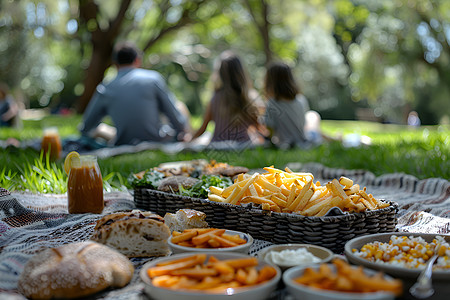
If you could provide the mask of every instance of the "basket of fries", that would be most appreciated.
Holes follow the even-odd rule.
[[[314,176],[309,173],[296,173],[289,170],[283,171],[267,166],[265,174],[240,174],[231,186],[224,188],[210,186],[208,199],[199,199],[142,188],[136,189],[134,195],[136,206],[162,214],[184,208],[190,208],[205,212],[207,216],[206,220],[211,226],[246,232],[255,238],[277,243],[305,243],[319,245],[330,249],[337,253],[343,252],[345,243],[356,236],[377,233],[394,231],[397,223],[398,205],[393,202],[376,199],[364,189],[347,177],[336,178],[322,186],[320,182],[313,183]]]

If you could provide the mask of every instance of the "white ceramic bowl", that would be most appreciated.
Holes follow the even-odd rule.
[[[294,282],[294,279],[300,277],[307,267],[305,266],[296,266],[298,267],[293,267],[287,270],[283,273],[283,281],[289,293],[294,299],[301,300],[362,300],[360,299],[369,300],[391,300],[395,299],[395,295],[391,293],[385,292],[361,293],[349,293],[316,289]],[[373,275],[377,272],[369,269],[364,269],[364,272],[369,275]],[[317,270],[320,266],[318,265],[308,267],[310,267]],[[385,275],[385,279],[392,279],[392,277]],[[330,264],[330,268],[335,269],[334,265]]]
[[[299,264],[290,264],[276,263],[272,261],[272,256],[268,254],[273,251],[279,252],[287,249],[292,250],[303,248],[312,254],[320,259],[320,261],[315,263],[312,262],[308,263],[302,263],[301,266],[307,266],[317,264],[326,263],[332,260],[334,253],[330,250],[323,247],[310,244],[281,244],[277,245],[272,245],[263,249],[258,253],[258,257],[259,257],[269,263],[279,266],[282,271],[294,266],[301,265]]]
[[[421,271],[420,269],[411,269],[404,267],[378,263],[369,261],[356,255],[352,251],[352,249],[356,249],[359,251],[365,244],[376,241],[385,242],[389,242],[391,235],[400,236],[407,236],[422,237],[426,242],[430,242],[438,235],[444,237],[447,242],[450,242],[450,235],[438,234],[428,234],[404,232],[393,232],[389,233],[384,233],[367,235],[355,238],[349,241],[345,245],[345,255],[350,263],[363,266],[371,269],[378,270],[402,280],[404,284],[404,294],[409,297],[409,289],[415,282]],[[432,274],[433,286],[435,290],[435,294],[429,299],[448,299],[448,295],[450,294],[450,270],[434,270]]]
[[[173,254],[176,254],[190,252],[195,252],[212,253],[210,254],[219,253],[234,252],[239,253],[248,254],[250,248],[253,243],[253,238],[249,234],[237,231],[230,230],[226,230],[225,233],[230,235],[234,235],[238,234],[242,238],[247,241],[245,244],[239,245],[235,247],[221,248],[201,248],[187,247],[178,245],[171,242],[172,236],[168,238],[168,244]]]
[[[152,284],[151,280],[147,274],[147,270],[152,267],[161,262],[177,259],[192,255],[195,253],[183,253],[157,259],[147,263],[143,266],[140,272],[140,276],[145,285],[145,291],[152,299],[159,300],[194,300],[219,299],[250,300],[255,299],[262,300],[268,298],[273,291],[277,288],[277,285],[281,277],[281,271],[277,266],[273,265],[277,272],[276,276],[267,282],[247,288],[237,289],[228,288],[227,293],[215,294],[211,294],[196,292],[173,290],[157,287]],[[208,256],[214,256],[220,260],[242,258],[248,257],[250,256],[238,253],[208,253]],[[269,264],[262,260],[258,259],[259,264],[258,264],[257,269]],[[196,252],[200,254],[205,252]]]

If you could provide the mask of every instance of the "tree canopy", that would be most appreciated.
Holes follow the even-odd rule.
[[[358,111],[368,108],[374,118],[388,122],[403,123],[407,112],[417,110],[424,124],[435,124],[450,116],[449,95],[450,61],[450,2],[443,0],[432,1],[390,0],[316,0],[312,1],[284,0],[124,0],[117,1],[97,0],[25,0],[21,1],[1,1],[0,9],[0,81],[6,82],[18,97],[20,94],[28,107],[70,107],[82,112],[99,82],[110,79],[114,72],[110,60],[113,44],[120,40],[132,40],[145,51],[144,67],[160,71],[167,79],[170,87],[195,115],[201,112],[211,90],[208,83],[214,60],[222,50],[232,49],[242,57],[256,86],[260,90],[267,63],[273,60],[283,60],[293,67],[303,92],[309,100],[312,108],[320,112],[324,118],[351,119],[358,117]]]

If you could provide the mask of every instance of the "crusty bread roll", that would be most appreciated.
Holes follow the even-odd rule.
[[[97,225],[95,226],[93,235],[91,239],[111,247],[117,250],[128,257],[138,257],[161,256],[169,254],[169,249],[167,241],[170,235],[170,229],[164,224],[164,220],[161,216],[148,212],[136,210],[129,212],[123,212],[107,215],[97,221]]]
[[[166,213],[164,217],[165,223],[169,227],[170,231],[177,231],[181,232],[186,229],[195,228],[205,228],[210,227],[206,221],[206,214],[200,211],[195,210],[191,209],[179,209],[175,214],[171,213]]]
[[[90,295],[110,287],[122,287],[129,283],[134,273],[134,267],[127,257],[108,247],[91,241],[67,244],[56,248],[49,248],[35,255],[29,260],[19,278],[18,285],[18,290],[28,298],[37,299],[66,298],[75,298]]]

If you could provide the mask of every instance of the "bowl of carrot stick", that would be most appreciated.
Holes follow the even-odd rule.
[[[237,231],[213,228],[198,228],[194,229],[187,229],[182,232],[173,231],[171,237],[169,237],[168,242],[170,248],[173,254],[192,252],[216,253],[225,252],[234,252],[248,254],[250,248],[253,243],[253,238],[249,234]]]
[[[266,299],[274,292],[281,277],[281,272],[278,267],[256,257],[238,253],[218,253],[214,254],[198,252],[196,253],[183,253],[157,259],[146,263],[140,271],[140,276],[145,285],[145,293],[155,300],[174,300],[231,299],[235,300]]]

